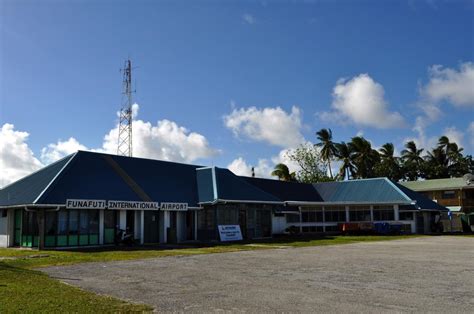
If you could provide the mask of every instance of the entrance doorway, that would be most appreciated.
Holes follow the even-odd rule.
[[[247,210],[243,209],[242,209],[240,210],[239,211],[239,223],[243,239],[247,239]]]
[[[172,244],[177,243],[177,212],[175,211],[170,211],[169,214],[169,226],[167,229],[167,243],[171,243]]]
[[[144,242],[147,243],[159,243],[159,212],[157,211],[146,210],[145,212],[144,210]]]
[[[185,239],[189,241],[190,240],[194,240],[195,226],[195,212],[193,211],[188,211],[185,213],[186,221],[185,219],[186,231],[186,237]]]
[[[131,210],[127,210],[126,213],[126,229],[128,233],[134,234],[135,218],[135,211]]]

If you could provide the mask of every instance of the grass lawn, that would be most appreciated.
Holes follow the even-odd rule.
[[[87,262],[101,262],[147,258],[181,255],[204,254],[266,249],[317,246],[412,238],[418,236],[335,236],[333,237],[311,238],[282,238],[249,243],[229,244],[221,244],[203,247],[191,247],[171,249],[163,249],[140,247],[125,249],[107,249],[80,251],[41,251],[17,249],[0,249],[0,313],[25,311],[30,312],[90,312],[94,311],[111,312],[151,311],[150,307],[143,305],[132,304],[109,297],[101,296],[64,284],[34,269],[38,267],[58,265],[64,265]]]

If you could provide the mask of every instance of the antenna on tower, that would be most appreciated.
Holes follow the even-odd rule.
[[[132,145],[132,120],[133,116],[132,111],[132,73],[131,60],[129,59],[125,61],[124,69],[120,70],[123,72],[123,85],[122,100],[119,119],[119,128],[118,145],[117,154],[119,155],[131,157],[133,152]]]

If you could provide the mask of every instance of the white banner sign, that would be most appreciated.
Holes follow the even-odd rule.
[[[121,201],[109,200],[107,205],[108,209],[115,210],[158,210],[159,206],[158,202],[150,202],[128,201]]]
[[[241,232],[240,225],[218,225],[218,227],[220,238],[222,242],[229,241],[239,241],[243,240],[242,234]]]
[[[77,199],[67,199],[66,202],[66,208],[71,209],[105,209],[106,207],[106,201],[104,200],[97,200]]]
[[[161,210],[168,211],[187,211],[188,209],[188,204],[186,203],[161,203]]]

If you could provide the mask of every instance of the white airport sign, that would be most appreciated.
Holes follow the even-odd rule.
[[[166,203],[161,203],[161,210],[168,211],[187,211],[188,209],[188,204],[186,203],[168,203],[164,202]]]
[[[231,241],[239,241],[243,240],[242,234],[241,232],[240,225],[218,225],[218,227],[220,238],[222,242]]]
[[[159,206],[158,202],[149,202],[131,201],[127,201],[109,200],[107,206],[108,209],[113,210],[158,210]]]
[[[104,200],[99,200],[79,199],[67,199],[66,202],[66,208],[71,209],[105,209],[106,207],[106,201]]]

